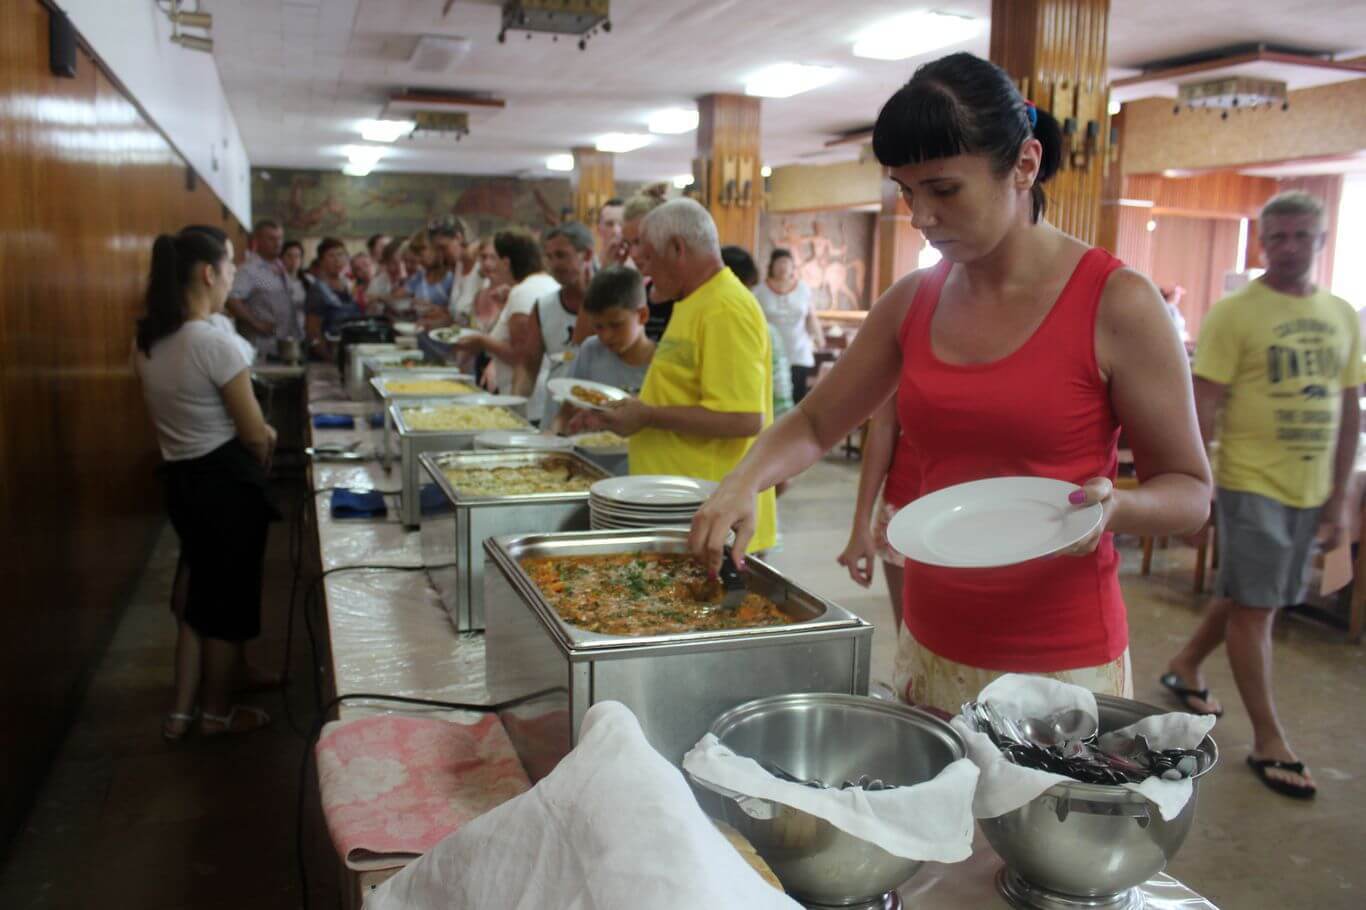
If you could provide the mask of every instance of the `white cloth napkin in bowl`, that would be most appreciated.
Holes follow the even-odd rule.
[[[963,861],[971,855],[973,831],[972,798],[978,775],[976,766],[966,758],[951,763],[929,782],[877,791],[828,787],[820,789],[774,777],[753,759],[738,755],[708,732],[684,758],[683,768],[695,778],[744,796],[755,797],[787,805],[824,820],[851,835],[870,842],[896,856],[916,860],[949,863]]]
[[[546,910],[597,910],[630,907],[688,910],[705,907],[723,910],[801,910],[796,902],[761,879],[703,813],[683,775],[648,744],[633,713],[618,702],[600,702],[587,711],[578,745],[536,786],[470,822],[367,896],[364,910]]]
[[[1057,783],[1076,783],[1070,778],[1040,770],[1022,767],[1007,760],[987,736],[973,729],[960,715],[950,722],[967,743],[968,757],[981,771],[972,807],[976,818],[994,818],[1022,807]],[[1028,717],[1041,718],[1062,710],[1081,708],[1097,719],[1099,715],[1093,693],[1083,688],[1050,679],[1022,674],[1007,674],[990,683],[978,696],[978,701],[988,703],[1007,717],[1017,720]],[[1129,735],[1143,734],[1155,750],[1196,748],[1214,725],[1215,717],[1179,713],[1150,716],[1113,733]],[[1164,821],[1177,817],[1193,794],[1193,782],[1189,779],[1169,782],[1153,776],[1141,782],[1122,784],[1156,805]]]

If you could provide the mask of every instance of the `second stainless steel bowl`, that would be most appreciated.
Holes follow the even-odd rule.
[[[1185,840],[1193,822],[1200,782],[1197,778],[1190,800],[1175,818],[1163,821],[1156,807],[1140,795],[1124,787],[1079,783],[1058,783],[1021,808],[995,818],[978,820],[984,835],[1012,872],[1011,887],[1019,891],[1087,900],[1086,906],[1127,906],[1124,894],[1163,870]],[[1163,710],[1139,702],[1097,694],[1101,732],[1122,728]],[[1218,759],[1214,741],[1207,736],[1201,745],[1206,773]]]

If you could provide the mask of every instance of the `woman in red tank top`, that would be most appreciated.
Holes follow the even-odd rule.
[[[1056,119],[1026,103],[1004,70],[969,54],[955,54],[921,67],[878,113],[873,149],[911,208],[914,226],[944,255],[940,266],[903,277],[878,300],[849,350],[801,404],[764,433],[693,521],[691,547],[709,566],[718,567],[727,532],[734,528],[739,552],[752,536],[756,493],[807,468],[895,392],[897,415],[909,444],[905,468],[921,496],[954,484],[997,476],[1044,476],[1077,484],[1076,504],[1102,503],[1101,527],[1065,557],[996,569],[944,569],[906,562],[905,626],[897,674],[916,702],[952,712],[995,674],[1025,672],[1055,675],[1113,694],[1125,694],[1128,636],[1112,533],[1160,535],[1194,532],[1207,518],[1211,480],[1196,421],[1187,359],[1155,286],[1103,251],[1091,248],[1046,222],[1043,185],[1059,168],[1064,142]],[[1136,490],[1113,490],[1119,427],[1123,426],[1142,482]]]

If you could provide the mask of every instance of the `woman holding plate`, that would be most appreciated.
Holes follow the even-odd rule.
[[[893,395],[909,443],[905,467],[917,481],[916,500],[968,482],[1011,477],[1063,481],[1057,502],[1043,502],[1058,527],[1075,526],[1077,517],[1095,518],[1056,560],[1006,558],[999,523],[961,539],[964,546],[982,542],[976,569],[907,561],[896,686],[913,703],[953,713],[998,674],[1010,672],[1045,674],[1120,696],[1131,691],[1126,614],[1119,583],[1113,532],[1155,536],[1195,531],[1207,518],[1211,479],[1197,427],[1187,360],[1155,286],[1102,250],[1090,247],[1047,223],[1042,185],[1059,169],[1063,141],[1057,120],[1027,103],[1003,69],[969,54],[954,54],[924,66],[883,106],[874,128],[873,149],[913,211],[913,223],[944,256],[940,265],[902,277],[875,304],[847,354],[796,408],[762,435],[693,521],[691,548],[714,571],[732,528],[740,557],[753,534],[755,494],[806,469]],[[1113,489],[1120,426],[1132,447],[1141,485],[1125,492]],[[1001,501],[994,506],[1004,515],[1016,504]]]

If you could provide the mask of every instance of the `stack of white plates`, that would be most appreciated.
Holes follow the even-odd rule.
[[[616,529],[688,526],[696,512],[716,488],[716,483],[683,476],[661,475],[634,475],[608,478],[596,482],[590,489],[590,528],[595,529]]]

